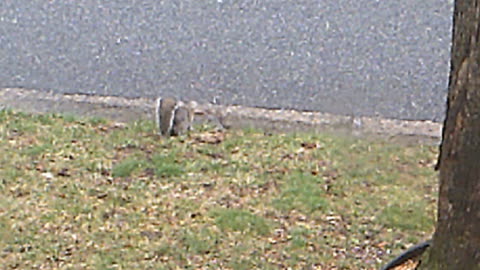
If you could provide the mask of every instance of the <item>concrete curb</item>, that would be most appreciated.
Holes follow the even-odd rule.
[[[206,104],[199,104],[196,109],[196,122],[204,122],[215,117],[226,128],[239,128],[252,127],[274,132],[287,132],[318,131],[378,139],[379,138],[409,143],[416,143],[439,144],[441,137],[442,124],[429,121],[409,121],[378,118],[345,116],[316,112],[303,112],[291,110],[274,110],[237,106],[226,106]],[[126,122],[142,119],[154,120],[154,99],[143,98],[129,99],[121,97],[107,96],[97,96],[74,94],[56,94],[51,92],[13,88],[0,89],[0,108],[7,108],[32,113],[65,113],[86,116],[104,117],[115,121]]]

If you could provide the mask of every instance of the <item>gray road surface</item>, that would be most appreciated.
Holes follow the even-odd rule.
[[[0,0],[0,87],[21,87],[55,91],[62,93],[80,93],[134,97],[153,97],[159,95],[174,95],[208,102],[215,98],[224,104],[238,104],[271,108],[287,108],[369,116],[376,115],[392,118],[441,121],[444,117],[448,75],[453,5],[450,0],[204,0],[164,1],[156,0]]]

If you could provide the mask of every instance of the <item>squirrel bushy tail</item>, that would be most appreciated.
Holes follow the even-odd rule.
[[[172,97],[168,97],[162,98],[161,97],[156,100],[155,113],[157,126],[159,131],[161,135],[166,136],[176,136],[181,135],[185,133],[190,130],[193,122],[194,112],[194,103],[186,104]]]

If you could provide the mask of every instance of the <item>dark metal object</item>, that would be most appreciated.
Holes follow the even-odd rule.
[[[386,265],[379,270],[389,270],[404,263],[409,260],[418,257],[424,253],[427,248],[431,245],[432,240],[427,240],[408,249],[400,255],[391,261]]]

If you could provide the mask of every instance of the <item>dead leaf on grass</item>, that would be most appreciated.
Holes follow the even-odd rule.
[[[108,195],[108,193],[99,193],[101,194],[97,194],[96,197],[99,199],[103,199],[107,197]]]
[[[237,146],[235,147],[231,150],[231,154],[235,154],[239,152],[240,152],[240,147]]]
[[[206,153],[205,155],[214,159],[223,159],[224,157],[225,156],[221,153]]]
[[[302,145],[301,146],[305,149],[313,149],[320,148],[320,145],[318,143],[312,142],[304,142],[300,144]]]
[[[225,133],[221,132],[211,132],[207,133],[200,134],[194,138],[197,143],[218,144],[222,143],[225,139]]]
[[[162,236],[162,232],[160,231],[145,230],[140,232],[140,235],[149,239],[150,240],[152,240],[160,238]]]
[[[284,155],[280,158],[283,160],[287,159],[289,160],[293,160],[295,157],[295,155],[291,153],[289,153]]]
[[[417,269],[418,264],[419,266],[420,261],[414,260],[409,260],[404,263],[400,265],[390,269],[388,270],[413,270]]]
[[[54,176],[53,175],[51,172],[46,172],[42,173],[42,176],[47,179],[53,179]]]
[[[72,176],[71,175],[68,168],[61,168],[63,169],[59,169],[61,170],[57,172],[57,176],[68,177]]]

